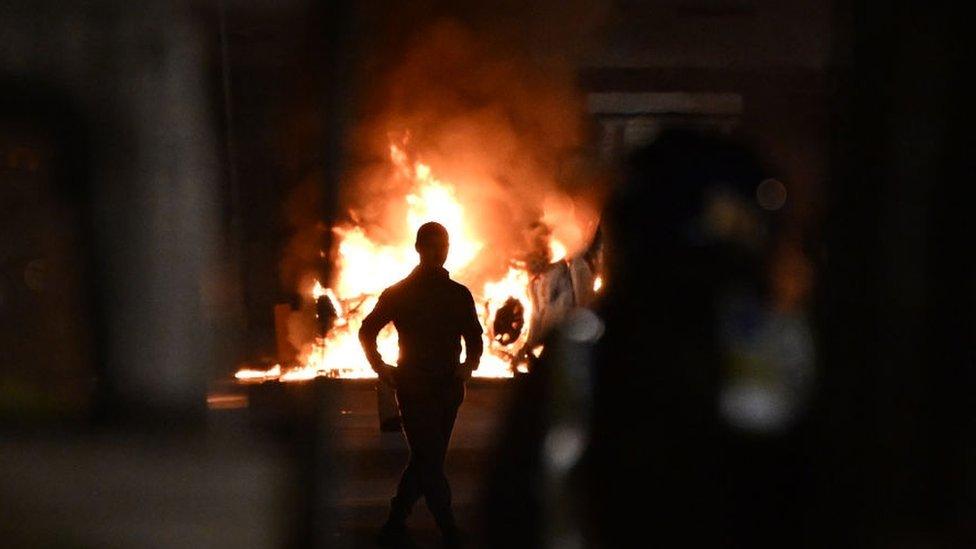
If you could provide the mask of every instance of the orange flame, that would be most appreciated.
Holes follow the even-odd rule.
[[[412,240],[419,226],[428,221],[437,221],[446,227],[451,237],[451,245],[445,267],[454,274],[463,273],[485,246],[474,234],[452,185],[435,177],[428,165],[420,162],[411,163],[404,149],[393,143],[390,147],[390,158],[399,175],[411,183],[413,191],[405,196],[406,216],[399,241],[389,244],[373,242],[362,227],[351,225],[337,227],[333,230],[339,239],[334,289],[324,287],[318,279],[307,292],[314,300],[326,295],[331,301],[340,319],[327,334],[307,345],[300,355],[299,366],[284,370],[278,365],[266,371],[242,369],[234,376],[243,383],[275,379],[285,382],[307,380],[318,376],[346,378],[376,378],[366,360],[358,339],[358,331],[365,316],[374,306],[381,291],[408,275],[417,262]],[[523,304],[526,321],[532,317],[532,303],[529,296],[529,275],[522,265],[512,265],[502,278],[484,284],[481,289],[472,288],[483,326],[489,328],[497,310],[513,296]],[[527,330],[510,346],[504,347],[493,340],[490,330],[486,329],[483,338],[485,350],[479,369],[474,372],[475,377],[513,377],[513,359],[527,339]],[[377,341],[379,351],[387,363],[395,364],[398,352],[396,331],[391,325],[380,331]],[[551,244],[553,262],[566,257],[566,247],[554,239]]]
[[[266,370],[243,368],[239,370],[235,373],[235,377],[238,381],[245,382],[259,382],[278,378],[282,372],[280,364],[275,364],[274,366]]]

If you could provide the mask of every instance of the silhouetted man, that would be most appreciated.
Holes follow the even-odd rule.
[[[443,468],[446,453],[458,409],[464,397],[464,383],[478,366],[482,350],[481,328],[470,291],[462,285],[451,280],[443,265],[448,255],[449,239],[446,229],[440,224],[430,222],[421,226],[417,233],[415,247],[420,257],[420,264],[409,276],[384,291],[372,312],[364,319],[358,336],[371,365],[383,381],[395,387],[404,430],[410,450],[410,459],[392,499],[389,517],[381,532],[381,541],[393,541],[406,536],[405,521],[416,501],[422,495],[448,543],[457,543],[458,533],[451,507],[451,493]],[[397,368],[386,364],[377,350],[376,339],[378,333],[388,322],[393,322],[399,337],[399,357]],[[461,338],[465,342],[466,360],[460,363]]]

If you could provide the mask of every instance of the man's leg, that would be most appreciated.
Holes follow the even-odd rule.
[[[407,487],[411,486],[412,479],[416,479],[422,493],[426,497],[427,505],[441,529],[447,531],[456,529],[451,511],[451,494],[443,469],[443,465],[449,437],[447,415],[453,415],[456,411],[457,398],[454,392],[441,387],[424,387],[398,391],[404,430],[411,454]]]
[[[411,453],[409,461],[400,478],[395,496],[391,499],[390,512],[388,520],[389,523],[404,523],[411,512],[416,502],[422,495],[421,485],[418,472],[418,468]]]
[[[416,502],[423,495],[419,471],[411,441],[410,430],[405,422],[401,424],[410,452],[407,465],[401,474],[395,496],[391,498],[389,515],[385,526],[393,528],[404,525]],[[405,415],[415,416],[419,411],[414,409],[420,402],[415,395],[412,399],[406,388],[395,391],[395,400],[398,419]],[[407,413],[403,412],[405,407],[411,410]]]
[[[400,416],[395,395],[394,389],[382,381],[377,381],[376,389],[377,395],[377,407],[380,424],[380,430],[383,432],[395,432],[401,429]]]
[[[457,528],[452,508],[452,493],[444,469],[447,451],[458,409],[463,398],[463,385],[443,387],[431,401],[435,403],[434,409],[431,414],[431,430],[437,432],[431,436],[429,449],[430,457],[422,462],[426,468],[422,478],[431,480],[424,487],[424,492],[428,506],[442,532],[449,537],[457,537]]]
[[[399,480],[396,493],[390,502],[390,508],[388,517],[380,532],[378,541],[383,545],[400,545],[407,540],[406,520],[410,514],[416,502],[423,495],[420,471],[413,440],[417,438],[415,424],[402,419],[406,417],[417,417],[422,411],[422,399],[405,395],[406,390],[396,390],[396,396],[402,428],[407,441],[410,452],[407,465],[403,471]]]
[[[441,419],[441,430],[445,446],[444,447],[445,456],[447,451],[459,408],[463,400],[465,389],[462,383],[457,386],[452,387],[449,396],[448,405],[444,408]]]

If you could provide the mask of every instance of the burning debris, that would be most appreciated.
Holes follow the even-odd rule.
[[[236,376],[240,382],[299,381],[316,377],[361,378],[376,377],[361,349],[357,336],[362,320],[374,306],[382,290],[406,276],[417,262],[411,240],[418,226],[429,220],[435,220],[448,227],[452,240],[446,267],[466,282],[473,280],[471,267],[484,250],[483,240],[476,235],[452,184],[436,178],[428,165],[418,161],[411,162],[403,147],[393,144],[390,148],[390,159],[396,169],[396,176],[409,182],[411,191],[403,198],[406,209],[399,237],[386,244],[374,241],[363,226],[349,223],[333,229],[338,238],[335,281],[332,287],[324,287],[318,279],[305,294],[311,298],[316,327],[314,339],[305,344],[292,365],[276,364],[267,370],[241,369]],[[582,303],[573,287],[576,282],[570,274],[574,259],[565,259],[566,247],[544,229],[544,261],[510,260],[504,275],[472,286],[481,312],[481,324],[487,328],[484,338],[485,353],[475,377],[512,377],[519,357],[525,356],[528,342],[563,314],[565,310]],[[388,363],[396,363],[397,343],[395,329],[388,325],[378,336],[379,350]],[[568,290],[549,295],[557,285]],[[588,284],[593,285],[591,272]]]
[[[348,133],[348,153],[337,200],[345,210],[345,220],[324,228],[308,206],[316,188],[314,177],[300,184],[287,207],[294,235],[282,258],[281,280],[287,292],[297,289],[304,302],[286,314],[296,320],[275,325],[288,330],[289,353],[279,353],[282,380],[317,377],[374,378],[356,336],[363,318],[373,309],[381,290],[405,277],[417,263],[412,237],[423,222],[436,221],[447,228],[452,242],[445,268],[473,292],[485,333],[484,352],[476,377],[512,377],[519,363],[541,339],[542,330],[561,317],[565,308],[582,304],[578,288],[558,297],[558,306],[547,312],[553,297],[539,287],[556,287],[549,278],[573,276],[566,284],[576,288],[580,281],[577,256],[588,245],[598,224],[604,187],[587,145],[585,102],[570,64],[541,60],[519,41],[501,40],[494,29],[451,18],[439,19],[421,27],[406,29],[401,41],[375,51],[381,69],[361,96],[354,129]],[[389,325],[378,336],[379,351],[386,362],[396,363],[397,335]],[[331,264],[329,279],[309,277],[325,261]],[[323,233],[334,237],[325,251],[317,244]],[[586,286],[592,288],[592,271],[586,271]],[[575,31],[567,40],[578,41]]]

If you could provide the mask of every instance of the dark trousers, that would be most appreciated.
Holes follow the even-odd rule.
[[[402,474],[396,494],[391,501],[390,522],[404,522],[418,499],[423,495],[426,499],[427,505],[441,530],[447,532],[456,528],[451,507],[451,492],[444,470],[445,458],[458,409],[464,397],[464,384],[455,380],[439,383],[402,381],[398,385],[396,393],[401,415],[403,429],[410,451],[409,462]]]

